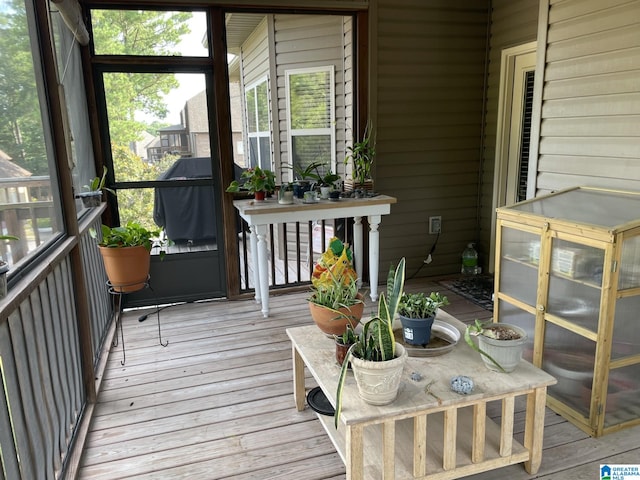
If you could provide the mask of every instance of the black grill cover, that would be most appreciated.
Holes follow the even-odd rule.
[[[155,188],[154,209],[153,217],[156,224],[166,230],[168,238],[178,243],[190,241],[197,242],[204,242],[216,239],[216,230],[215,205],[213,186],[170,186]],[[180,180],[212,177],[211,161],[209,157],[190,158],[186,157],[179,159],[165,172],[157,179],[162,180]]]

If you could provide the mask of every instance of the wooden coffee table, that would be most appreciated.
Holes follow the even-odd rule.
[[[392,404],[384,406],[371,406],[359,398],[353,376],[349,373],[343,393],[343,407],[338,430],[334,428],[334,417],[317,415],[346,466],[347,479],[453,479],[522,462],[527,472],[535,475],[541,463],[546,394],[547,386],[557,383],[552,376],[524,361],[510,375],[489,371],[476,353],[461,340],[452,351],[440,356],[408,358],[398,396]],[[298,410],[303,411],[305,404],[305,365],[333,406],[340,369],[335,360],[334,341],[326,336],[314,325],[286,329],[292,344],[294,383],[294,398]],[[513,438],[515,398],[526,395],[526,418],[523,446]],[[470,376],[476,385],[470,395],[460,395],[450,390],[450,379],[458,375]],[[498,400],[502,405],[502,421],[497,425],[486,416],[487,402]],[[454,325],[462,333],[465,325],[443,312],[439,312],[438,319]],[[416,382],[414,373],[419,373],[423,378]]]

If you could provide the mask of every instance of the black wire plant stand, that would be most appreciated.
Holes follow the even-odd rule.
[[[112,299],[111,307],[116,316],[116,331],[111,345],[116,348],[121,341],[123,358],[120,365],[125,365],[126,361],[126,352],[123,327],[122,324],[123,302],[123,296],[132,293],[148,288],[154,296],[156,295],[150,283],[150,276],[148,275],[144,283],[137,282],[130,284],[120,284],[115,286],[109,281],[105,282]],[[164,343],[162,339],[160,316],[160,306],[156,297],[156,310],[158,334],[158,341],[161,346],[166,347],[169,343],[167,339]],[[141,285],[140,287],[130,291],[122,291],[122,290],[135,285]],[[140,323],[147,319],[147,315],[141,315],[138,320]],[[119,331],[120,339],[118,339],[118,329]]]

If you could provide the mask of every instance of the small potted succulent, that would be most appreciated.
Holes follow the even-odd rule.
[[[488,369],[505,373],[513,372],[522,359],[523,350],[527,341],[527,335],[525,330],[517,326],[503,323],[495,323],[491,321],[483,322],[477,319],[474,323],[467,326],[464,335],[465,340],[469,346],[481,354],[482,359]],[[473,335],[478,338],[478,346],[472,339]]]
[[[258,166],[243,170],[240,180],[241,181],[233,180],[225,191],[230,192],[238,192],[242,190],[246,190],[254,194],[255,201],[263,201],[267,195],[275,191],[275,175],[271,170],[263,169]]]
[[[428,344],[431,336],[431,329],[439,307],[449,304],[447,297],[442,295],[438,292],[431,292],[429,296],[421,292],[419,293],[404,293],[400,301],[398,312],[402,325],[403,336],[405,343],[412,345],[417,345],[424,346]]]

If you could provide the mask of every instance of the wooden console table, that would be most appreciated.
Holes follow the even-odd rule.
[[[269,317],[269,282],[268,273],[267,234],[269,225],[290,222],[302,222],[318,220],[350,217],[354,217],[354,240],[353,248],[355,259],[355,268],[358,275],[362,274],[363,261],[362,257],[363,247],[362,217],[366,216],[370,225],[369,238],[369,262],[370,294],[373,301],[377,300],[377,289],[379,246],[379,235],[378,228],[381,221],[381,216],[390,213],[390,205],[397,202],[396,198],[385,195],[379,195],[375,197],[358,199],[342,199],[338,201],[321,200],[317,203],[309,204],[298,202],[288,205],[280,205],[275,198],[260,202],[252,200],[235,200],[233,203],[240,215],[250,225],[251,231],[250,242],[252,253],[257,251],[257,255],[253,255],[255,295],[256,302],[261,303],[264,317]]]
[[[552,376],[524,361],[510,375],[487,370],[478,355],[462,341],[451,352],[435,357],[410,357],[405,367],[398,397],[392,404],[378,407],[367,404],[359,398],[353,376],[349,373],[343,394],[343,407],[338,430],[334,427],[334,417],[318,416],[346,466],[347,480],[378,479],[453,479],[522,462],[527,472],[534,474],[538,471],[541,461],[547,386],[557,383]],[[294,398],[298,411],[304,410],[305,402],[305,364],[333,406],[340,368],[335,361],[334,341],[323,334],[315,325],[286,329],[292,343],[294,378]],[[513,438],[515,398],[526,395],[526,418],[523,446]],[[467,375],[473,379],[475,387],[471,395],[459,395],[450,390],[450,379],[457,375]],[[497,425],[485,415],[489,401],[501,401],[502,421]],[[464,324],[440,311],[437,318],[456,326],[462,333]],[[411,379],[415,371],[423,378],[418,381]]]

